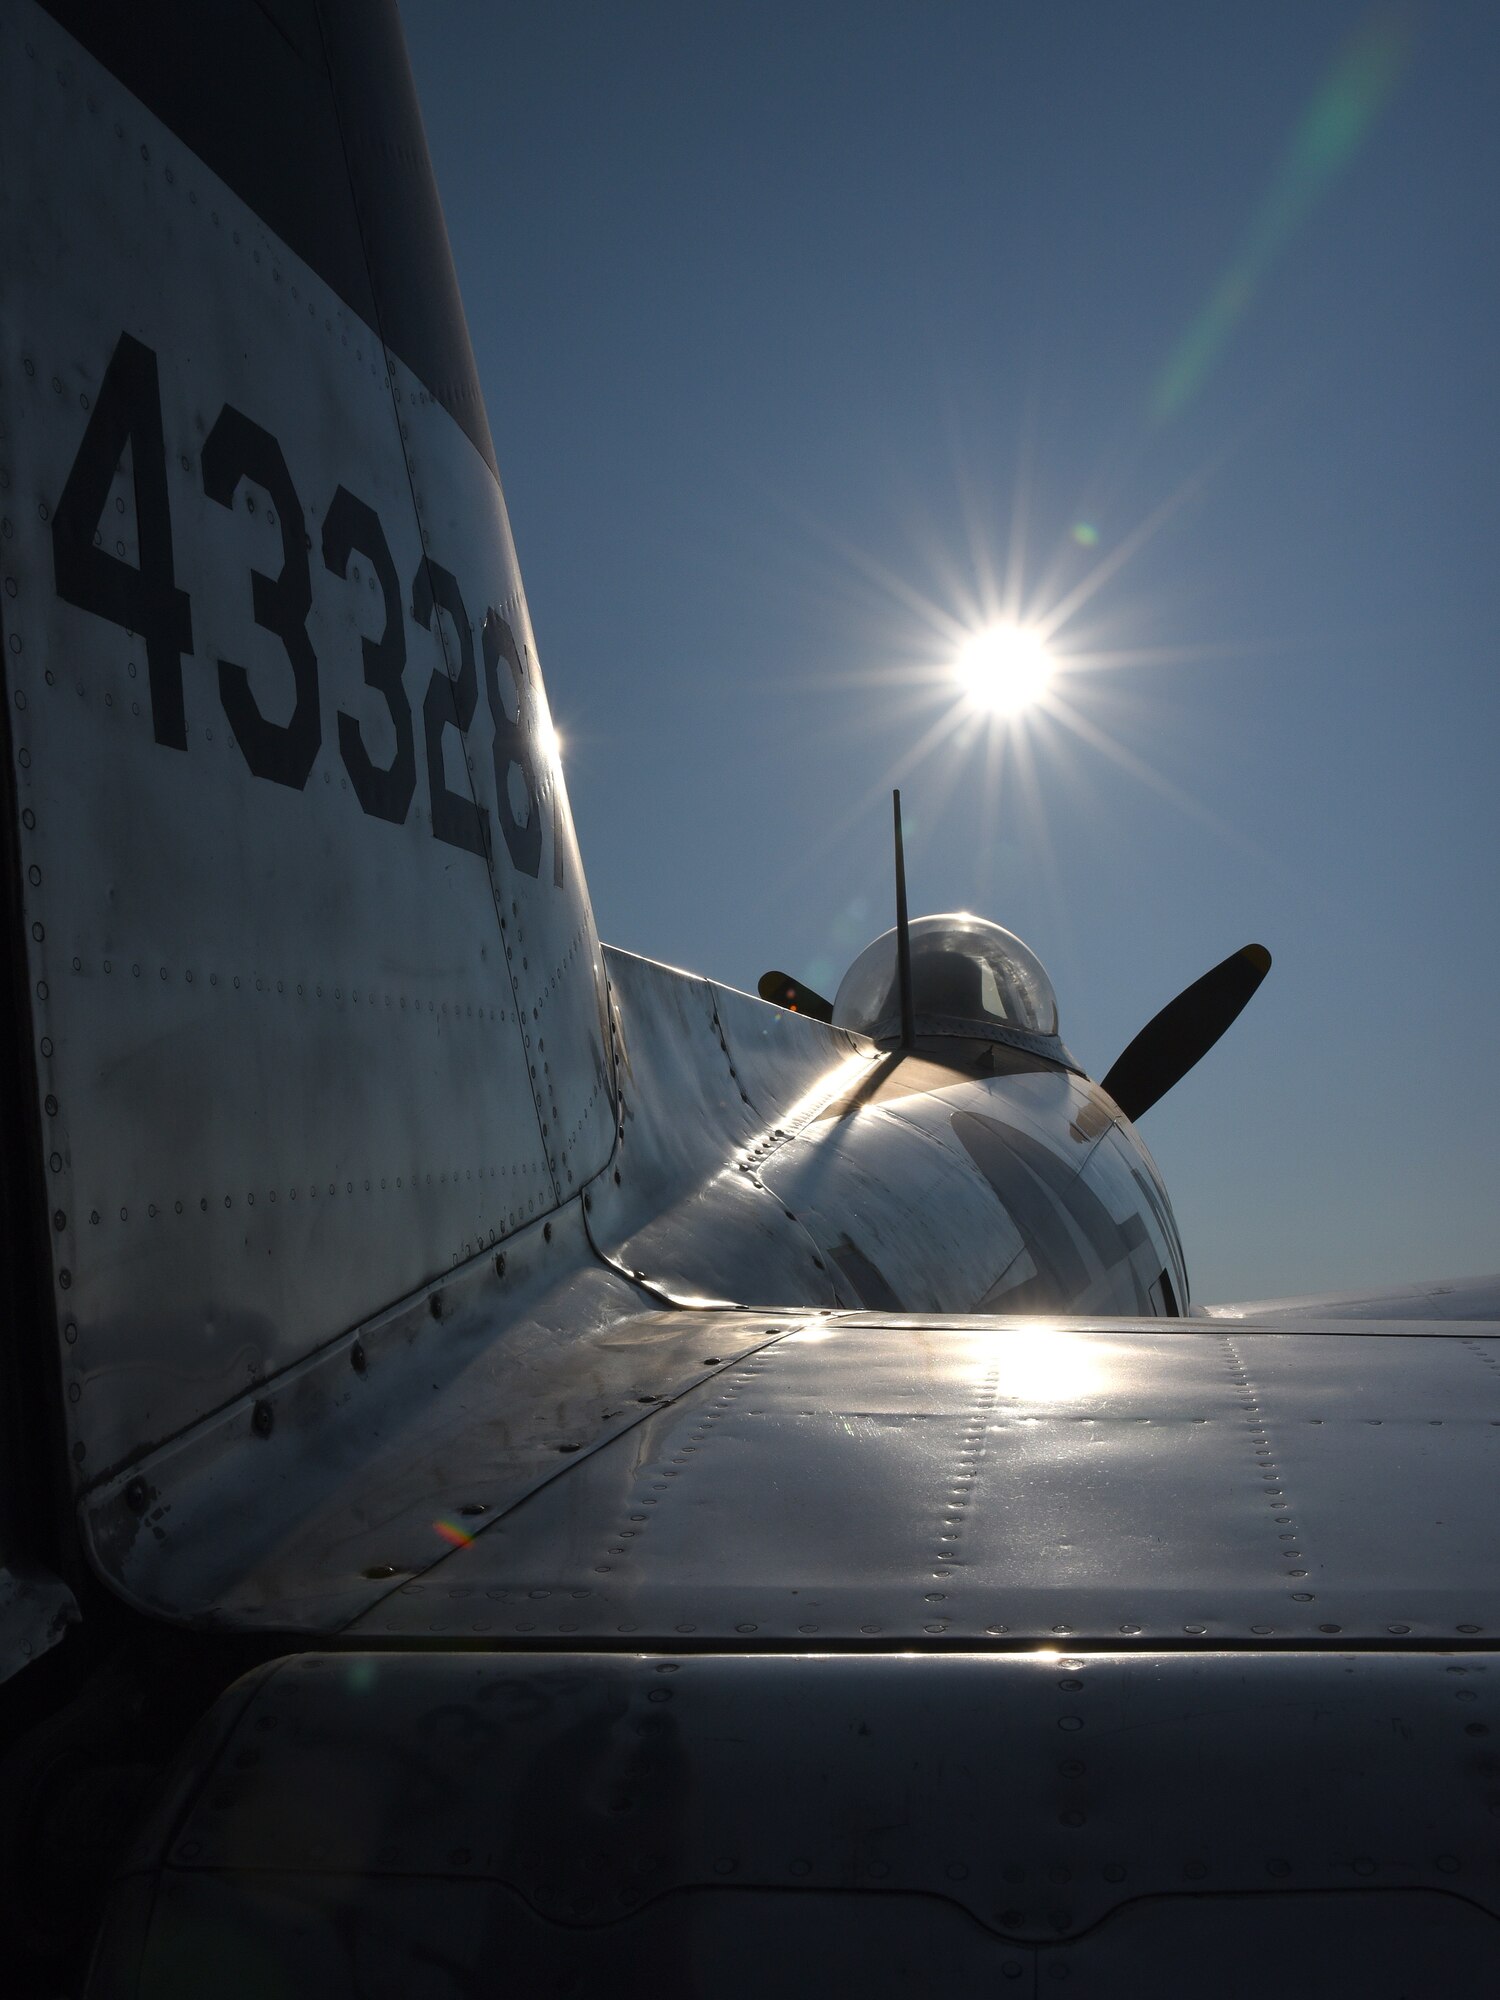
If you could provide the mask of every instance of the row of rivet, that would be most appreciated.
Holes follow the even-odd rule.
[[[1220,1337],[1227,1359],[1227,1371],[1230,1384],[1242,1392],[1242,1406],[1246,1411],[1249,1442],[1266,1498],[1271,1508],[1279,1542],[1293,1544],[1302,1539],[1293,1521],[1272,1452],[1257,1392],[1253,1387],[1241,1356],[1232,1339],[1226,1334]],[[1288,1563],[1299,1564],[1307,1560],[1296,1546],[1277,1550],[1280,1557]],[[1304,1567],[1291,1567],[1284,1572],[1289,1581],[1306,1579],[1309,1571]],[[1314,1602],[1314,1592],[1293,1590],[1291,1597],[1298,1602]],[[1324,1625],[1318,1629],[1332,1633],[1339,1631],[1337,1625]]]
[[[857,1636],[897,1640],[913,1639],[919,1631],[963,1646],[985,1638],[1002,1638],[1025,1645],[1058,1635],[1082,1642],[1112,1643],[1116,1634],[1147,1647],[1173,1642],[1178,1636],[1207,1639],[1214,1648],[1232,1648],[1248,1638],[1298,1639],[1312,1633],[1341,1636],[1346,1641],[1376,1637],[1376,1626],[1330,1624],[1241,1624],[1225,1620],[1168,1626],[1127,1619],[1112,1631],[1078,1619],[1054,1623],[1045,1628],[963,1620],[951,1612],[942,1624],[903,1619],[793,1623],[764,1613],[758,1621],[702,1620],[673,1622],[671,1633],[712,1641],[732,1634],[778,1640],[796,1634],[843,1640]],[[610,1629],[622,1635],[668,1638],[666,1627],[638,1621],[606,1627],[602,1622],[539,1624],[535,1617],[507,1625],[489,1616],[474,1632],[509,1631],[520,1634],[598,1632]],[[1444,1642],[1450,1634],[1468,1638],[1484,1634],[1485,1626],[1468,1620],[1451,1626],[1401,1622],[1381,1625],[1378,1632]],[[521,1589],[496,1586],[482,1593],[495,1601],[587,1595],[561,1587]],[[458,1601],[475,1596],[477,1585],[447,1587],[445,1595]],[[437,1636],[454,1628],[438,1617],[426,1629]],[[1463,1724],[1466,1735],[1489,1735],[1488,1724]],[[403,1587],[403,1594],[421,1594],[427,1586],[414,1582]],[[941,1593],[925,1593],[923,1603],[946,1601]],[[596,1572],[612,1565],[596,1565]]]
[[[132,150],[142,166],[151,167],[153,159],[151,146],[143,141],[137,141],[129,134],[123,121],[117,119],[114,124],[114,136],[120,144]],[[71,88],[73,77],[71,66],[64,64],[55,71],[55,83],[64,91]],[[162,166],[162,183],[175,191],[178,186],[178,169],[169,161]],[[101,116],[98,100],[89,92],[84,96],[87,115],[97,120]],[[389,388],[391,382],[382,367],[371,362],[370,375]],[[196,187],[188,183],[185,190],[189,207],[198,208],[199,199]],[[273,261],[270,268],[273,285],[283,283],[280,267]],[[24,43],[26,55],[34,62],[38,60],[34,43]],[[293,302],[301,303],[300,288],[294,283],[288,287]],[[341,307],[338,311],[338,329],[352,322]],[[337,329],[334,318],[324,316],[324,329],[331,334]],[[230,234],[234,246],[241,247],[241,230],[231,229]],[[221,226],[218,210],[210,210],[210,222],[215,229]],[[252,247],[252,260],[257,267],[263,263],[261,251]],[[308,302],[308,315],[316,320],[318,310],[313,302]],[[357,362],[364,366],[363,348],[355,347]],[[341,343],[348,348],[350,336],[344,331]],[[35,372],[28,360],[24,365],[28,374]],[[54,388],[62,389],[57,377],[53,377]],[[261,239],[269,245],[272,239],[266,234]]]
[[[535,1164],[511,1167],[452,1170],[453,1186],[498,1178],[539,1174],[541,1169]],[[363,1193],[405,1191],[406,1175],[363,1178]],[[177,1198],[170,1205],[172,1215],[207,1214],[219,1204],[204,1194],[195,1203]],[[435,1179],[432,1173],[411,1175],[411,1190],[447,1185],[451,1176],[443,1169]],[[168,1213],[166,1203],[147,1202],[145,1213],[149,1220]],[[67,1213],[60,1209],[53,1212],[53,1229],[61,1233],[68,1225]],[[307,1183],[307,1199],[318,1199],[322,1190],[322,1183]],[[361,1186],[353,1179],[344,1180],[342,1193],[353,1196]],[[285,1200],[292,1203],[299,1199],[301,1183],[288,1187]],[[98,1227],[105,1218],[97,1207],[89,1212],[88,1223]],[[61,1171],[62,1155],[55,1151],[48,1156],[53,1171]],[[221,1199],[224,1210],[233,1210],[236,1197],[226,1192]],[[246,1207],[256,1207],[256,1193],[252,1189],[241,1198]],[[327,1182],[327,1195],[336,1198],[341,1191],[337,1180]],[[122,1205],[117,1212],[122,1224],[130,1220],[129,1205]],[[267,1205],[276,1205],[279,1191],[273,1188],[266,1193]],[[535,1197],[528,1197],[528,1214],[536,1214]]]
[[[671,1480],[678,1478],[688,1462],[709,1440],[713,1429],[729,1412],[741,1386],[753,1381],[766,1365],[763,1354],[749,1358],[730,1378],[728,1387],[699,1419],[697,1428],[688,1434],[670,1462],[653,1461],[643,1466],[637,1480],[638,1490],[627,1505],[657,1507]],[[643,1535],[651,1517],[644,1512],[630,1512],[624,1525],[617,1527],[603,1553],[611,1558],[623,1557],[630,1553],[625,1544]],[[596,1573],[607,1573],[616,1566],[613,1560],[596,1562]],[[719,1356],[704,1358],[703,1367],[721,1366]],[[765,1333],[770,1339],[779,1329],[768,1326]],[[648,1403],[660,1400],[644,1396],[641,1400]]]
[[[986,1448],[988,1428],[993,1416],[999,1391],[1000,1368],[998,1362],[984,1379],[973,1387],[971,1411],[963,1420],[957,1463],[944,1509],[932,1574],[934,1580],[948,1580],[961,1563],[956,1546],[965,1528]],[[947,1630],[946,1623],[928,1624],[927,1631],[935,1634]],[[928,1602],[942,1601],[933,1593]]]
[[[274,992],[278,995],[321,1000],[330,996],[335,1004],[344,1004],[344,989],[335,985],[327,995],[322,982],[293,981],[261,975],[231,974],[224,980],[225,990],[248,991],[251,977],[256,993]],[[503,1024],[509,1017],[506,1010],[468,1002],[452,1002],[427,999],[425,1013],[436,1018],[477,1019],[482,1023]],[[349,1003],[405,1013],[409,1006],[413,1016],[423,1015],[423,1000],[402,995],[350,988]],[[72,973],[87,977],[91,969],[79,954],[71,960]],[[113,958],[100,958],[100,971],[108,977],[117,969]],[[218,971],[210,971],[205,979],[208,988],[219,988],[221,981]],[[130,959],[128,968],[135,979],[143,976],[142,962]],[[190,967],[180,975],[186,985],[201,984]],[[157,967],[160,981],[169,982],[173,974],[167,965]],[[40,871],[34,867],[29,873],[33,886],[40,886]],[[123,975],[127,961],[121,960],[118,969]],[[39,987],[38,997],[45,998],[47,993]]]

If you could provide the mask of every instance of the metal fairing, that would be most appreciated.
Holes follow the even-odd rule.
[[[615,1122],[599,953],[502,500],[485,452],[364,318],[52,18],[19,0],[0,23],[0,97],[8,169],[0,186],[6,696],[11,724],[37,1097],[42,1107],[55,1302],[72,1476],[93,1483],[564,1200],[609,1159]],[[332,185],[321,190],[352,263],[364,265],[355,206]],[[244,6],[224,10],[223,34],[265,33],[265,16]],[[306,9],[306,45],[317,55],[319,19]]]
[[[1478,1740],[1500,1722],[1491,1662],[1420,1655],[1217,1653],[926,1659],[695,1655],[308,1655],[272,1664],[228,1692],[198,1746],[197,1783],[170,1796],[137,1840],[116,1891],[89,1991],[105,2000],[123,1964],[138,1965],[141,1998],[207,1989],[224,1966],[215,1940],[234,1936],[244,1991],[386,2000],[416,1991],[474,1996],[505,1992],[929,1994],[935,1989],[1144,1997],[1212,1989],[1245,2000],[1271,1990],[1297,1999],[1492,1991],[1500,1968],[1500,1873],[1492,1831],[1493,1761]],[[1295,1778],[1268,1780],[1297,1744]]]
[[[93,1560],[123,1598],[151,1616],[222,1630],[337,1633],[474,1542],[541,1486],[571,1476],[586,1456],[701,1384],[718,1380],[778,1337],[788,1323],[755,1315],[652,1311],[642,1292],[587,1257],[577,1205],[510,1242],[500,1263],[487,1256],[280,1377],[262,1396],[220,1413],[88,1493],[82,1517]],[[584,1588],[566,1632],[593,1631],[599,1620]],[[433,1603],[449,1603],[446,1568]]]
[[[648,1283],[662,1297],[691,1303],[835,1305],[839,1299],[808,1234],[763,1185],[751,1166],[781,1120],[806,1117],[802,1104],[824,1103],[844,1079],[867,1072],[874,1055],[855,1038],[646,959],[609,948],[606,955],[620,1083],[620,1137],[615,1159],[587,1190],[589,1234],[599,1255]],[[752,1009],[776,1029],[776,1057],[770,1061],[758,1036],[741,1030],[741,1013]],[[726,1015],[736,1031],[733,1050],[726,1035]]]

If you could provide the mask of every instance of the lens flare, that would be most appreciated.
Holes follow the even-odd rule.
[[[1015,715],[1045,695],[1052,675],[1052,660],[1039,633],[1015,624],[998,624],[972,635],[963,646],[954,664],[955,675],[967,691],[974,706],[997,716]]]

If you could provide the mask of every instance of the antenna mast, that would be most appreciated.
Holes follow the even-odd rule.
[[[901,1048],[910,1048],[914,1041],[914,1021],[910,946],[900,792],[897,788],[893,793],[898,973],[901,1023]]]

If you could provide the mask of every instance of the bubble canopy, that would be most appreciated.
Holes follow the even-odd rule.
[[[1017,936],[993,922],[961,912],[919,918],[909,924],[914,1015],[919,1033],[1026,1042],[1055,1040],[1059,1030],[1053,987],[1039,959]],[[854,961],[839,986],[833,1009],[833,1022],[882,1042],[900,1035],[897,933],[893,928],[872,942]]]

